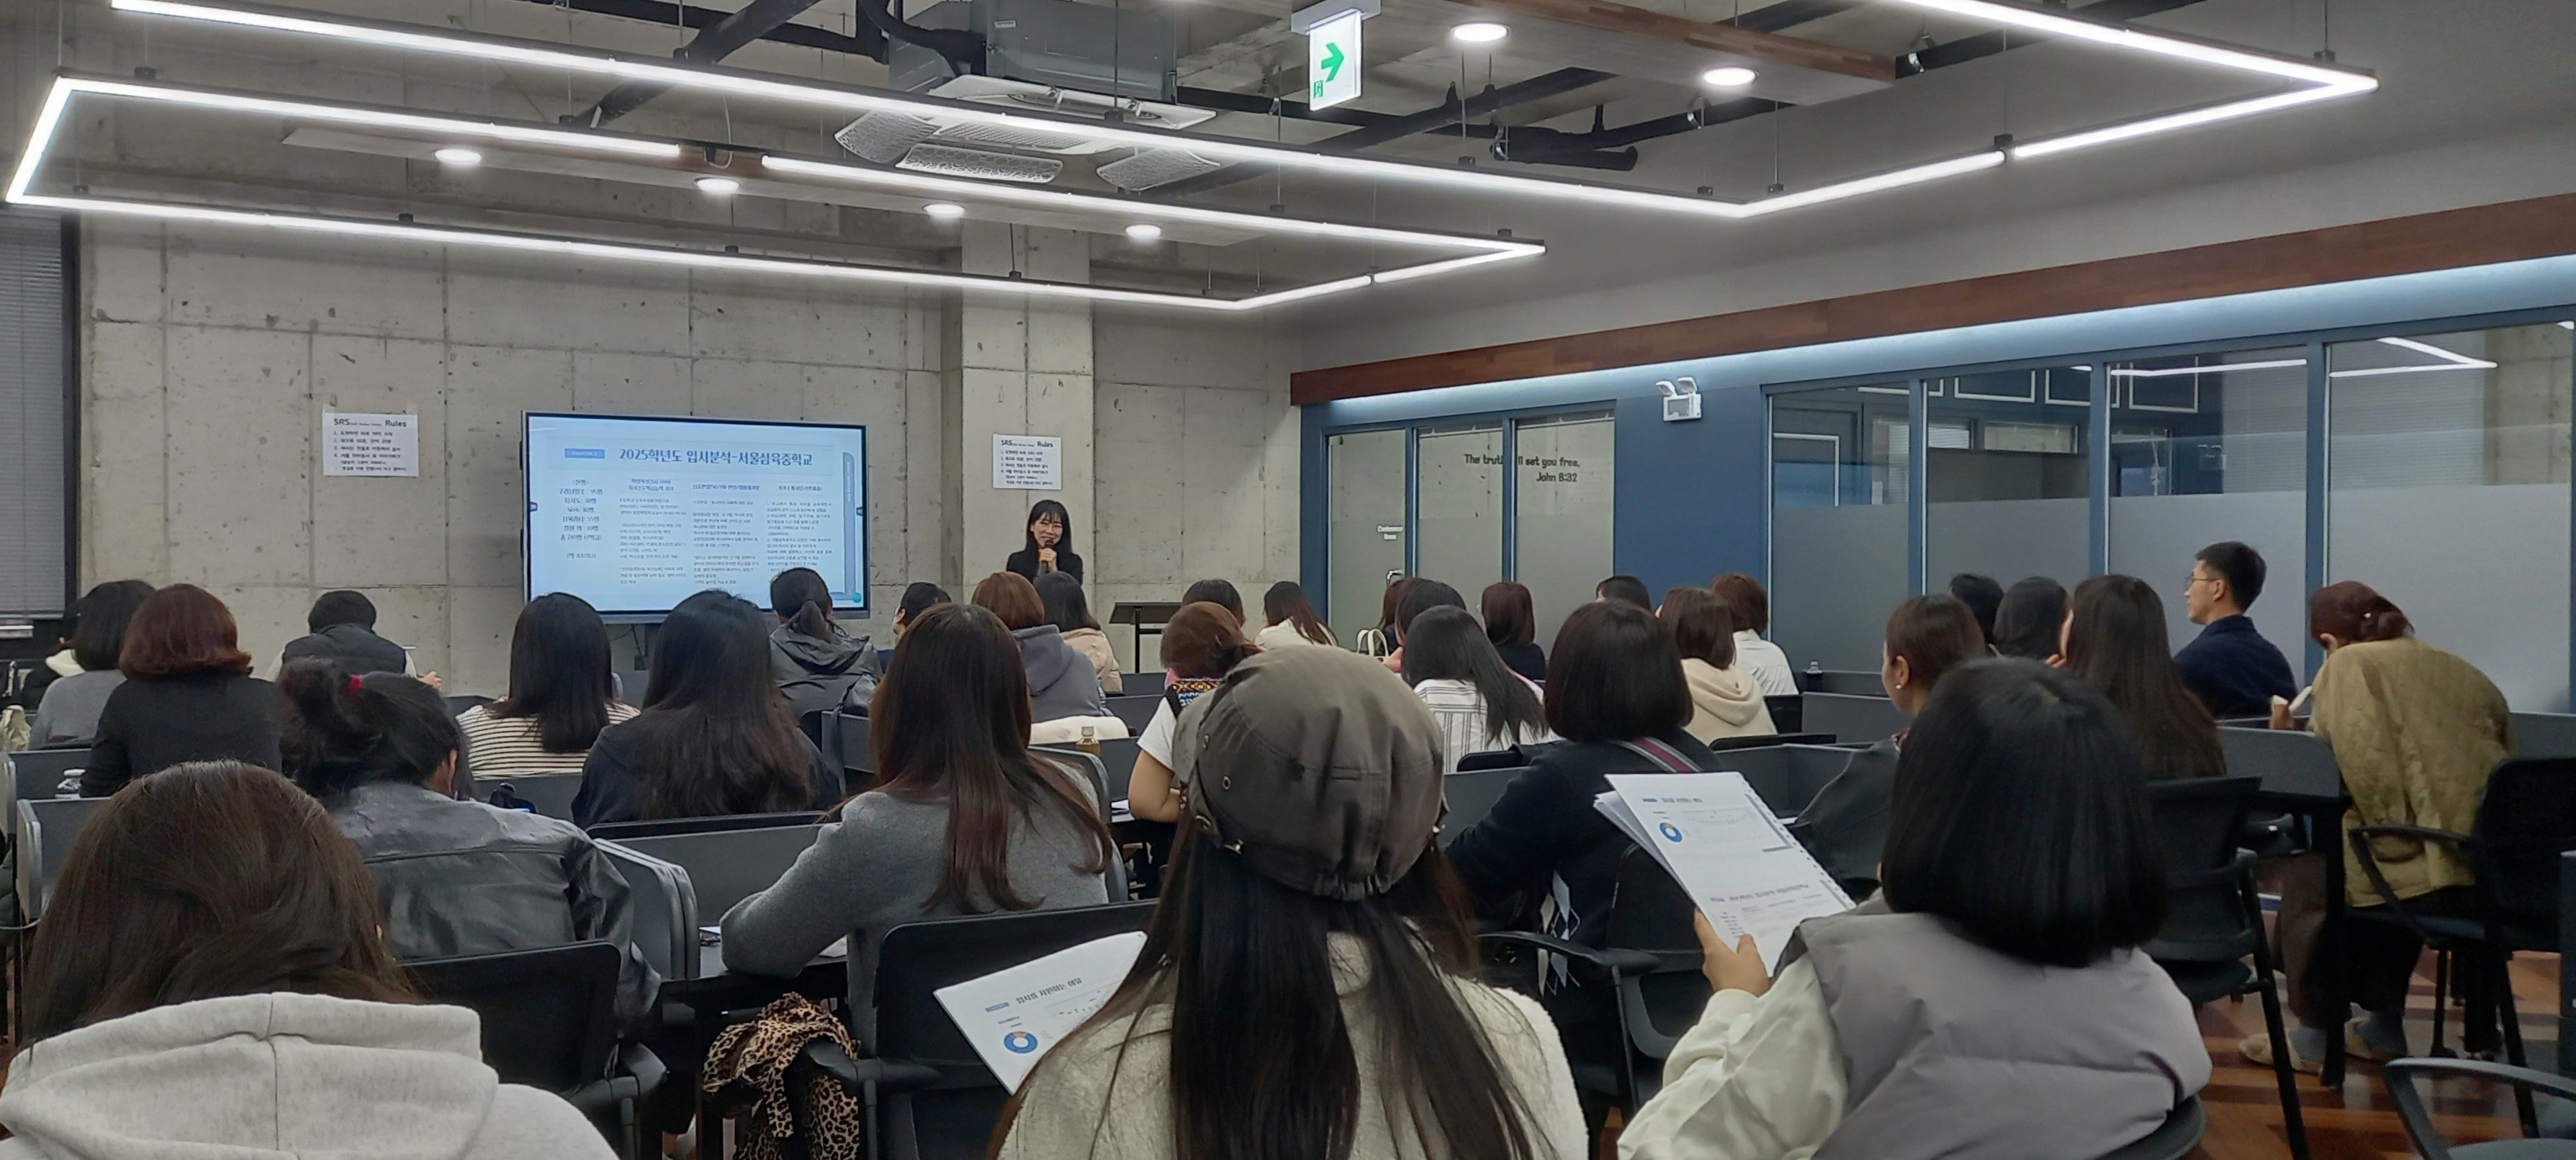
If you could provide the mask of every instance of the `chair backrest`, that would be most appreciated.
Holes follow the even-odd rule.
[[[1528,764],[1529,756],[1517,748],[1464,754],[1460,756],[1455,773],[1468,773],[1488,770],[1521,768]]]
[[[632,849],[614,841],[598,841],[597,848],[617,868],[630,886],[631,940],[651,966],[665,979],[695,979],[701,974],[701,943],[694,890],[687,871],[669,861]]]
[[[1715,768],[1739,772],[1754,791],[1777,816],[1797,817],[1823,788],[1842,772],[1852,758],[1852,751],[1814,744],[1789,744],[1718,751]]]
[[[842,709],[824,729],[826,737],[836,741],[837,757],[846,775],[867,774],[872,779],[875,767],[869,718],[863,714]],[[853,783],[863,779],[852,777]]]
[[[1109,712],[1126,724],[1131,734],[1140,734],[1152,721],[1162,700],[1160,693],[1153,695],[1125,695],[1107,698],[1106,703]]]
[[[1797,674],[1802,692],[1885,698],[1886,693],[1881,674],[1875,671],[1850,671],[1822,670]]]
[[[89,751],[87,747],[27,750],[6,755],[14,780],[14,800],[47,799],[55,797],[63,780],[85,767]]]
[[[666,861],[686,871],[691,888],[693,913],[685,913],[686,931],[693,939],[700,926],[713,924],[739,901],[774,884],[819,835],[819,827],[810,823],[763,828],[652,835],[615,839],[618,844],[632,851]]]
[[[1872,696],[1821,692],[1809,692],[1803,695],[1802,728],[1809,733],[1831,735],[1836,741],[1846,743],[1875,743],[1905,729],[1909,719],[1883,695]]]
[[[1122,695],[1159,697],[1167,688],[1168,673],[1162,669],[1150,672],[1121,674]]]
[[[2211,963],[2237,960],[2254,948],[2256,916],[2247,909],[2236,869],[2238,846],[2261,779],[2249,776],[2166,780],[2147,786],[2153,830],[2165,864],[2168,882],[2166,916],[2156,935],[2144,948],[2152,958],[2165,963]]]
[[[649,669],[612,671],[612,679],[620,699],[631,705],[641,708],[649,685]]]
[[[593,839],[618,840],[685,834],[698,834],[819,825],[824,818],[817,811],[803,810],[772,813],[742,814],[605,823],[589,826],[586,831]]]
[[[1525,766],[1449,774],[1443,780],[1446,803],[1446,813],[1440,824],[1439,839],[1444,847],[1490,812],[1511,782],[1528,770]]]
[[[1797,694],[1765,696],[1766,709],[1772,720],[1775,729],[1785,734],[1802,732],[1803,728],[1803,697]]]
[[[1103,759],[1069,746],[1032,746],[1032,752],[1055,762],[1069,772],[1077,772],[1090,787],[1101,816],[1105,821],[1111,812],[1111,802],[1115,800],[1111,792]]]
[[[2330,800],[2342,797],[2342,781],[2331,747],[2321,739],[2306,731],[2221,727],[2219,731],[2229,774],[2260,777],[2264,794]]]
[[[623,953],[610,942],[594,941],[559,947],[412,963],[406,966],[417,989],[429,1000],[471,1008],[480,1015],[483,1059],[505,1081],[565,1094],[604,1076],[617,1038],[614,1003]]]
[[[799,714],[799,728],[820,751],[826,740],[824,723],[831,712],[827,710],[818,709]]]
[[[495,698],[477,694],[446,695],[443,700],[451,716],[457,715],[471,708],[491,703]]]
[[[2473,827],[2481,855],[2478,870],[2484,894],[2495,903],[2503,920],[2518,925],[2554,929],[2561,900],[2559,866],[2561,855],[2576,848],[2576,756],[2507,760],[2493,771]]]
[[[889,1155],[944,1160],[984,1156],[1007,1094],[936,998],[934,991],[1100,938],[1145,929],[1154,903],[1128,903],[1096,907],[982,915],[906,924],[888,931],[880,946],[874,997],[879,1056],[928,1064],[942,1075],[931,1089],[902,1096],[889,1133]]]
[[[545,774],[515,775],[494,779],[477,779],[475,788],[488,804],[512,808],[523,802],[533,813],[562,820],[571,820],[571,804],[577,794],[583,779],[579,772]]]
[[[40,916],[70,849],[81,828],[108,798],[66,798],[21,801],[18,857],[21,876],[20,907],[28,918]]]
[[[1813,733],[1776,734],[1718,738],[1705,744],[1713,753],[1739,749],[1761,748],[1783,745],[1832,745],[1838,741],[1832,734]]]
[[[2515,733],[2515,758],[2576,757],[2576,714],[2546,713],[2513,713]]]

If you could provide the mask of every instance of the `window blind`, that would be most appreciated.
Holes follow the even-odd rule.
[[[64,613],[67,582],[66,470],[72,434],[65,406],[67,335],[65,250],[61,220],[52,214],[0,210],[0,616],[58,617]]]

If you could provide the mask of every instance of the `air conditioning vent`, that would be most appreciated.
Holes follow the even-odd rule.
[[[1144,150],[1133,156],[1099,166],[1096,171],[1098,176],[1116,188],[1131,192],[1149,189],[1200,175],[1222,167],[1219,163],[1182,149],[1163,148]]]
[[[1089,139],[1077,133],[1041,131],[1021,126],[978,123],[960,123],[938,128],[936,136],[939,141],[964,145],[981,145],[1048,153],[1079,154],[1091,151]]]
[[[899,169],[965,178],[1040,184],[1051,183],[1060,173],[1064,165],[1060,160],[926,143],[913,147],[897,165]]]

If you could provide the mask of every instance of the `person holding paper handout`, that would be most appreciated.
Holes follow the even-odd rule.
[[[1445,793],[1439,730],[1420,700],[1372,659],[1342,649],[1288,648],[1247,658],[1180,718],[1176,756],[1191,790],[1172,869],[1134,968],[1093,1019],[1043,1056],[1001,1118],[995,1154],[1005,1160],[1213,1160],[1250,1156],[1471,1160],[1584,1160],[1587,1134],[1555,1027],[1531,999],[1478,984],[1467,917],[1444,904],[1456,889],[1434,840]]]
[[[2110,703],[2078,680],[2030,661],[1988,659],[1945,676],[1912,728],[1899,760],[1882,894],[1855,910],[1802,923],[1774,978],[1750,936],[1730,947],[1702,919],[1700,930],[1713,997],[1665,1063],[1665,1086],[1631,1117],[1618,1142],[1623,1160],[1774,1157],[1856,1160],[1973,1156],[1986,1160],[2049,1160],[2102,1155],[2145,1136],[2210,1079],[2211,1066],[2190,1006],[2159,966],[2138,949],[2162,924],[2166,884],[2137,757]]]

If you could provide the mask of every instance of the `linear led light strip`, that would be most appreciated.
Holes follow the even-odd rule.
[[[763,166],[775,172],[910,189],[928,194],[1013,202],[1132,218],[1155,217],[1247,229],[1266,234],[1291,234],[1522,255],[1544,253],[1544,244],[1528,241],[1430,232],[1155,203],[1073,192],[1023,188],[785,158],[762,157]],[[79,76],[57,77],[56,91],[67,94],[89,93],[198,107],[403,130],[440,139],[478,137],[664,161],[676,160],[686,152],[680,144],[590,131],[566,131],[501,122],[491,122]],[[28,191],[58,122],[59,107],[50,95],[35,135],[8,190],[13,197]]]
[[[2372,368],[2356,368],[2329,372],[2329,378],[2364,377],[2470,369],[2489,369],[2498,366],[2495,362],[2465,355],[2416,340],[2399,337],[2380,337],[2376,342],[2435,356],[2442,361],[2436,364],[2417,364]],[[2163,378],[2205,374],[2302,367],[2308,365],[2306,358],[2298,358],[2162,368],[2113,368],[2110,376],[2125,378]]]
[[[1988,150],[1756,201],[1735,201],[1570,180],[1301,150],[1271,144],[1022,113],[889,93],[833,88],[730,70],[711,70],[544,46],[374,23],[349,23],[287,10],[228,9],[177,0],[112,0],[117,9],[368,44],[593,75],[852,111],[893,111],[956,121],[1074,131],[1149,151],[1170,147],[1231,160],[1345,175],[1594,204],[1739,220],[1987,169],[2004,163],[2003,150]],[[2245,113],[2224,107],[2161,119],[2096,131],[2078,144],[2029,143],[2016,150],[2052,152]],[[2275,74],[2292,63],[2230,49],[2201,49],[2219,59],[2262,59]],[[2379,84],[2367,77],[2294,64],[2298,69],[2350,78],[2355,94]],[[2157,34],[2129,34],[2137,41],[2159,41]]]

